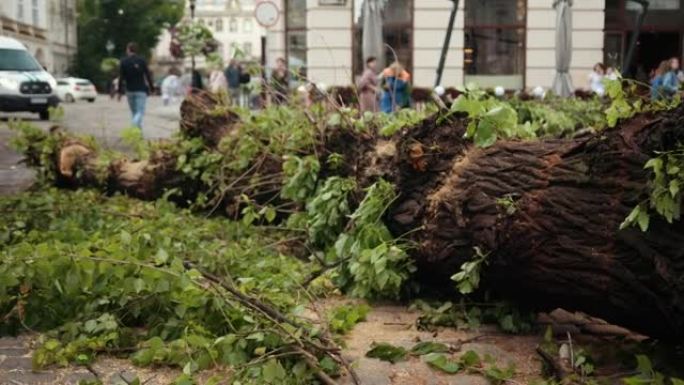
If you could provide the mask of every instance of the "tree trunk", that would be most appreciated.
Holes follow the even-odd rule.
[[[658,150],[671,149],[684,138],[684,106],[659,118],[639,116],[604,134],[570,140],[500,141],[488,149],[463,148],[462,125],[451,126],[458,132],[452,141],[428,141],[444,134],[419,130],[410,141],[404,140],[398,184],[404,198],[397,202],[388,216],[397,234],[422,226],[421,230],[409,236],[418,243],[414,254],[422,280],[447,285],[449,276],[458,271],[461,264],[471,259],[476,245],[489,254],[483,285],[511,298],[540,308],[559,307],[587,312],[654,336],[682,338],[684,333],[684,225],[681,221],[670,224],[653,216],[648,233],[632,228],[619,231],[620,225],[634,206],[646,197],[649,174],[643,165]],[[432,153],[418,157],[427,147]]]

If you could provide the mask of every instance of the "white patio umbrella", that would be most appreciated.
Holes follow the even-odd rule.
[[[555,0],[554,7],[557,13],[556,22],[556,74],[552,90],[558,95],[562,97],[570,97],[573,93],[574,89],[569,71],[572,57],[572,17],[571,12],[572,0]]]
[[[362,11],[362,49],[363,61],[372,56],[377,58],[378,68],[384,68],[384,46],[382,28],[383,30],[382,9],[384,0],[364,0]]]

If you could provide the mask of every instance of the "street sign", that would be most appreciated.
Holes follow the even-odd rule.
[[[278,22],[280,12],[276,4],[268,0],[257,3],[255,10],[255,17],[258,23],[266,28],[274,26]]]

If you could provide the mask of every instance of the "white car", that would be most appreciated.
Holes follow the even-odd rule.
[[[70,78],[59,79],[57,82],[57,94],[62,101],[72,103],[78,100],[86,100],[91,103],[95,101],[97,96],[97,92],[95,86],[89,81],[90,80],[70,77]]]
[[[7,112],[29,112],[38,113],[43,121],[49,119],[49,108],[59,105],[59,99],[55,93],[56,81],[38,62],[29,52],[23,44],[16,40],[11,38],[0,36],[0,111]]]

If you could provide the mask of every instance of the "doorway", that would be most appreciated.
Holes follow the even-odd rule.
[[[674,57],[681,57],[682,51],[682,40],[679,32],[657,32],[641,31],[635,50],[632,67],[629,72],[638,80],[647,82],[650,78],[651,73],[657,68],[661,61]],[[631,41],[632,32],[628,32],[626,42]]]

